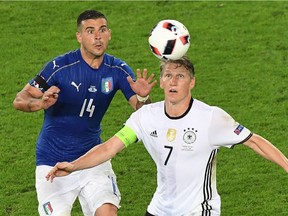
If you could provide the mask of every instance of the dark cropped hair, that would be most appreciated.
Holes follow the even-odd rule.
[[[176,64],[176,67],[180,67],[182,66],[186,68],[189,72],[190,77],[193,78],[195,74],[194,67],[193,63],[192,62],[187,56],[184,56],[179,59],[175,60],[162,60],[160,66],[160,76],[162,76],[164,72],[166,64],[172,63]]]
[[[87,10],[83,12],[82,12],[77,19],[77,26],[78,30],[79,30],[81,26],[81,22],[88,19],[93,19],[104,18],[107,22],[108,24],[108,21],[104,14],[101,13],[101,12],[94,10]]]

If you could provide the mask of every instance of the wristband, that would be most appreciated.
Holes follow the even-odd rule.
[[[138,96],[140,95],[136,94],[137,98],[138,101],[143,103],[147,101],[149,97],[149,93],[146,97]]]

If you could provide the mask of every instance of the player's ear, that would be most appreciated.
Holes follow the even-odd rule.
[[[109,40],[111,40],[112,36],[112,31],[113,30],[109,29],[109,33],[110,37],[109,35]]]
[[[190,82],[190,90],[192,90],[195,86],[195,81],[196,81],[195,77],[193,77]]]
[[[82,38],[81,33],[77,31],[76,34],[77,41],[81,44],[82,42]]]
[[[160,88],[163,89],[163,85],[162,78],[160,75]]]

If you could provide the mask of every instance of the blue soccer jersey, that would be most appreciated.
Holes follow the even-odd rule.
[[[134,80],[134,75],[132,70],[124,61],[107,54],[104,55],[104,59],[101,65],[98,69],[91,68],[83,59],[81,55],[80,49],[78,49],[58,57],[47,63],[44,67],[34,79],[30,80],[30,85],[40,88],[43,92],[52,85],[57,86],[60,90],[59,97],[56,103],[48,109],[44,111],[44,120],[42,128],[37,141],[36,150],[36,165],[47,165],[54,166],[57,161],[72,161],[85,153],[94,146],[101,143],[100,135],[101,131],[100,123],[109,105],[117,90],[121,89],[127,100],[135,94],[131,88],[127,80],[127,76],[131,76]]]

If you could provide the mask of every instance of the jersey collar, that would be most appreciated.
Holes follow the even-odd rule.
[[[169,119],[173,119],[174,120],[183,118],[185,115],[186,117],[186,115],[190,110],[192,106],[194,99],[191,97],[189,105],[187,109],[181,116],[173,117],[169,116],[167,112],[166,113],[166,108],[164,103],[164,110],[165,114]]]

